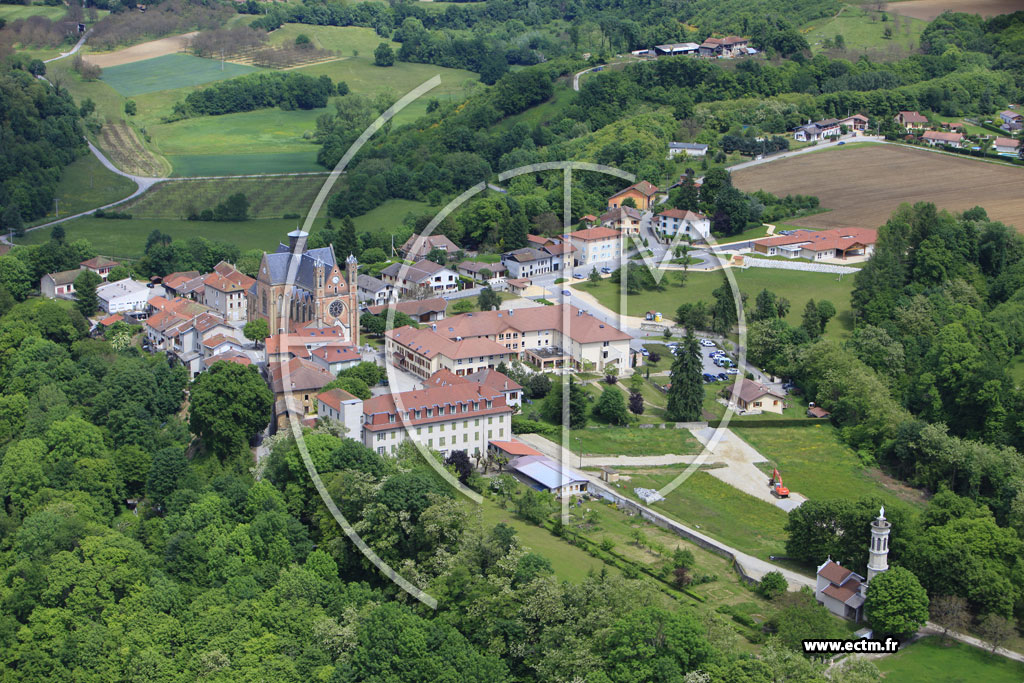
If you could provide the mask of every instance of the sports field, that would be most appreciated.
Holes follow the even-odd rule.
[[[883,8],[888,12],[927,21],[931,21],[945,11],[972,14],[978,14],[984,17],[988,17],[1015,12],[1022,9],[1021,3],[1017,0],[909,0],[904,2],[887,3]]]
[[[1020,198],[1020,189],[1024,184],[1024,168],[1010,166],[897,145],[868,144],[849,148],[834,148],[746,168],[733,173],[734,184],[744,191],[765,190],[779,195],[806,194],[819,196],[821,206],[831,211],[789,221],[798,225],[821,228],[847,227],[851,226],[875,228],[884,223],[901,203],[933,202],[942,209],[961,211],[977,206],[985,207],[991,219],[1003,222],[1024,231],[1024,203]]]
[[[102,79],[122,95],[127,97],[164,90],[193,86],[246,74],[260,70],[254,67],[221,62],[186,54],[176,53],[107,68],[103,70]]]

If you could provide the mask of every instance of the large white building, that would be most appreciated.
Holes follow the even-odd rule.
[[[484,453],[490,440],[511,438],[511,408],[502,392],[490,388],[489,384],[463,380],[458,383],[380,396],[363,401],[342,390],[331,390],[317,395],[319,417],[340,422],[347,428],[347,436],[360,441],[380,454],[390,454],[404,441],[411,440],[446,455],[455,450],[465,450],[469,455],[478,457]]]
[[[439,334],[436,328],[458,318],[445,320],[426,328],[415,329],[409,325],[385,331],[385,358],[397,367],[425,379],[442,369],[448,369],[459,377],[481,370],[494,369],[503,362],[509,362],[517,355],[504,346],[486,338],[477,336],[464,338]]]
[[[163,288],[159,286],[151,286],[146,283],[127,278],[114,282],[102,284],[96,288],[96,293],[101,309],[110,314],[131,311],[146,311],[149,299],[165,294]]]
[[[459,287],[459,277],[454,271],[431,261],[424,259],[412,265],[397,263],[388,266],[381,271],[380,278],[383,282],[390,284],[402,296],[416,296],[425,294],[436,295],[457,291]]]
[[[584,266],[600,264],[612,264],[618,262],[622,255],[622,248],[623,234],[617,230],[607,227],[600,226],[576,231],[568,235],[571,245],[575,248],[574,259],[576,266]]]
[[[706,241],[710,233],[711,226],[710,219],[703,214],[687,210],[671,209],[658,213],[657,218],[657,230],[663,237],[671,238],[680,233],[691,241]]]

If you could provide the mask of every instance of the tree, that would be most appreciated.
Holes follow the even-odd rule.
[[[270,334],[267,321],[261,318],[256,318],[247,322],[243,329],[243,333],[246,338],[258,345],[264,341]]]
[[[589,275],[588,274],[588,279],[590,283],[600,283],[601,278],[599,273],[595,265],[592,269]]]
[[[615,683],[630,681],[682,681],[684,673],[698,668],[712,656],[712,651],[703,634],[703,629],[689,612],[671,611],[656,606],[645,606],[634,610],[614,622],[604,631],[595,648],[604,661],[604,671],[608,678]]]
[[[433,247],[425,258],[430,261],[442,266],[446,265],[447,261],[447,252],[439,247]]]
[[[129,267],[123,264],[116,265],[108,273],[107,282],[117,282],[121,280],[134,277]]]
[[[552,384],[550,379],[545,373],[533,373],[526,381],[525,385],[531,399],[537,399],[544,398],[551,390]]]
[[[679,422],[695,421],[700,418],[704,396],[700,347],[692,332],[688,331],[686,336],[677,348],[670,375],[671,383],[668,393],[666,413],[669,420]]]
[[[599,419],[610,424],[622,426],[628,424],[630,420],[622,392],[617,388],[613,386],[608,386],[603,392],[594,407],[593,412],[594,416]]]
[[[791,308],[791,303],[787,298],[781,297],[776,298],[776,304],[777,316],[780,318],[785,318],[788,314]]]
[[[822,605],[817,602],[809,589],[805,588],[798,592],[786,592],[775,598],[780,608],[768,621],[768,627],[776,634],[783,645],[798,652],[802,651],[802,642],[807,639],[820,639],[841,638],[843,633],[832,614]]]
[[[46,65],[41,59],[34,59],[29,62],[28,69],[29,73],[37,77],[44,76],[46,73]],[[0,28],[4,28],[1,24]]]
[[[21,211],[17,204],[10,202],[0,214],[0,227],[5,232],[10,232],[16,237],[20,237],[24,236],[24,224]]]
[[[638,207],[635,200],[631,197],[626,197],[621,203],[621,207],[627,207],[637,209]]]
[[[218,204],[213,213],[213,219],[217,221],[244,221],[248,219],[249,200],[245,194],[240,191],[231,195],[223,202]]]
[[[574,379],[570,379],[569,412],[570,429],[581,429],[587,425],[587,408],[585,391]],[[558,382],[553,384],[550,391],[541,404],[541,415],[546,419],[556,424],[562,424],[563,383]]]
[[[778,317],[777,297],[774,293],[764,288],[756,298],[754,311],[749,315],[748,320],[754,322],[772,319]]]
[[[639,391],[633,391],[630,393],[629,404],[629,409],[633,414],[638,415],[643,414],[645,407],[643,396]]]
[[[813,299],[810,299],[806,305],[802,318],[801,327],[812,340],[821,336],[823,327],[818,309]]]
[[[446,461],[446,463],[454,468],[458,478],[462,484],[466,484],[473,471],[473,467],[466,450],[455,450],[450,452]]]
[[[1012,621],[998,614],[989,613],[980,620],[978,627],[978,631],[983,640],[987,641],[991,648],[993,655],[997,649],[1003,645],[1014,635],[1015,629],[1014,625]]]
[[[126,100],[124,108],[126,114],[130,116],[135,116],[137,113],[137,105],[135,101],[131,99]]]
[[[296,47],[307,49],[312,47],[312,42],[308,35],[303,33],[296,36],[294,43]]]
[[[395,53],[387,42],[381,42],[374,51],[374,65],[382,67],[389,67],[394,65],[395,61]]]
[[[885,572],[875,576],[868,585],[867,596],[864,605],[864,611],[873,630],[877,635],[908,636],[914,633],[927,622],[929,602],[927,594],[915,575],[908,570],[898,566],[892,566]]]
[[[710,313],[712,322],[711,326],[713,331],[719,334],[727,334],[738,321],[737,307],[731,287],[726,280],[721,285],[713,291],[714,302]]]
[[[202,439],[207,447],[221,459],[243,452],[247,449],[249,439],[270,422],[273,395],[254,366],[244,366],[234,363],[218,362],[194,379],[190,394],[189,426],[191,431]]]
[[[10,294],[15,301],[24,301],[33,290],[32,275],[27,265],[20,259],[11,254],[0,256],[0,286]]]
[[[451,305],[451,312],[457,314],[467,313],[474,309],[474,304],[471,298],[464,298],[458,300]]]
[[[99,307],[96,289],[102,282],[102,278],[94,272],[85,268],[75,279],[75,305],[77,309],[83,316],[88,317],[96,313]]]
[[[827,324],[836,314],[836,308],[829,300],[822,300],[817,303],[817,312],[819,319],[821,333],[824,333]]]
[[[763,576],[757,588],[758,592],[767,599],[771,600],[786,592],[788,588],[788,583],[780,571],[770,571]]]
[[[188,470],[188,462],[181,447],[167,447],[156,452],[153,456],[151,465],[146,482],[146,495],[154,502],[159,505],[163,503],[169,495],[176,490],[180,478]]]
[[[488,311],[499,308],[501,304],[501,298],[490,286],[483,288],[483,289],[478,296],[478,306],[481,311]]]
[[[943,627],[945,636],[949,631],[960,632],[965,632],[970,624],[971,617],[969,608],[966,599],[959,596],[942,595],[932,598],[929,607],[929,613],[932,621]]]

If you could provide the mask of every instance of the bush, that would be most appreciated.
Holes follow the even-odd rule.
[[[765,574],[756,589],[759,594],[770,600],[786,592],[788,588],[788,584],[786,580],[779,571],[772,571]]]

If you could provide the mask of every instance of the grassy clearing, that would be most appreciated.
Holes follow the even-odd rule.
[[[209,222],[166,219],[145,219],[113,220],[90,217],[84,217],[64,224],[68,241],[86,238],[99,252],[112,257],[127,258],[137,258],[143,255],[147,236],[154,230],[159,230],[177,239],[186,239],[197,236],[228,242],[236,245],[243,251],[257,248],[271,250],[280,242],[285,241],[286,233],[295,228],[295,220],[274,219],[252,220],[241,222]],[[38,244],[48,240],[51,231],[44,229],[28,232],[24,239],[16,240],[18,244]],[[318,224],[322,224],[323,219],[318,219]]]
[[[316,163],[317,148],[310,146],[310,150],[303,152],[206,155],[202,154],[182,155],[170,155],[166,157],[173,167],[173,177],[240,175],[271,173],[291,173],[324,171],[324,168]]]
[[[921,496],[908,493],[899,494],[887,488],[877,479],[871,476],[872,468],[863,467],[857,454],[840,440],[836,429],[823,421],[812,425],[764,428],[743,428],[741,419],[731,425],[734,432],[779,467],[789,488],[812,499],[854,499],[866,496],[877,496],[887,502],[895,500],[920,505],[924,502]]]
[[[571,449],[576,453],[618,455],[655,455],[670,454],[683,455],[700,453],[701,445],[688,430],[652,428],[643,429],[624,427],[599,427],[570,431]]]
[[[316,26],[310,25],[286,23],[269,35],[269,42],[274,45],[294,44],[296,37],[301,34],[308,36],[316,48],[337,51],[339,57],[352,57],[355,50],[361,56],[372,58],[373,50],[382,42],[386,42],[396,51],[401,45],[381,37],[372,28],[356,27]]]
[[[764,288],[790,300],[791,308],[786,319],[790,324],[798,325],[807,302],[811,299],[832,301],[839,313],[827,325],[825,337],[846,338],[852,331],[852,315],[850,297],[853,285],[853,277],[802,271],[792,271],[761,268],[752,268],[743,270],[733,269],[733,273],[741,292],[748,294],[747,307],[752,306],[757,294]],[[685,287],[670,286],[662,291],[645,292],[635,295],[626,295],[627,315],[642,316],[647,310],[659,310],[671,317],[681,303],[703,300],[709,304],[713,302],[712,292],[722,284],[725,275],[719,272],[689,272]],[[585,282],[572,287],[595,296],[604,306],[618,313],[620,296],[619,285],[604,278],[600,283]]]
[[[198,211],[213,207],[227,196],[239,192],[244,193],[250,201],[249,215],[253,218],[282,218],[284,213],[298,213],[304,217],[327,177],[327,175],[312,176],[247,178],[211,180],[183,180],[160,183],[141,197],[131,202],[125,210],[138,218],[164,218],[185,219],[193,209]]]
[[[655,504],[655,508],[689,526],[750,554],[766,559],[769,554],[781,554],[784,550],[786,513],[777,507],[746,494],[702,471],[698,471],[667,496],[666,500]],[[620,473],[629,477],[628,481],[620,481],[622,490],[632,498],[636,498],[633,489],[639,487],[661,489],[683,471],[683,467],[661,467],[657,468],[619,469]]]
[[[430,206],[425,202],[402,199],[390,199],[372,210],[353,219],[357,232],[375,232],[396,233],[402,226],[403,221],[409,213],[418,214],[431,212]]]
[[[503,509],[494,501],[485,497],[482,504],[478,507],[486,529],[502,522],[514,528],[523,546],[546,557],[551,563],[556,575],[561,579],[573,581],[582,581],[590,571],[598,572],[601,568],[606,566],[602,561],[571,545],[550,533],[545,529],[528,523],[519,519],[511,512]],[[609,571],[616,571],[609,566]]]
[[[261,70],[254,67],[222,62],[181,53],[176,53],[104,69],[101,79],[122,95],[127,97],[169,89],[189,87],[242,75]]]
[[[875,660],[887,683],[908,683],[927,680],[933,683],[965,683],[969,681],[985,681],[989,683],[1018,682],[1024,679],[1024,664],[998,656],[993,656],[979,649],[957,642],[944,642],[940,637],[935,636],[925,638],[902,648],[898,653]]]
[[[57,6],[21,5],[6,5],[0,5],[0,19],[5,19],[8,23],[18,19],[24,19],[33,16],[42,16],[51,20],[57,20],[63,17],[66,13],[67,9],[63,5]]]
[[[55,194],[61,216],[70,215],[109,204],[130,195],[137,188],[134,182],[108,170],[91,154],[87,154],[68,165],[63,171]],[[44,223],[57,218],[52,211],[34,223]]]
[[[844,6],[839,16],[824,20],[818,20],[803,29],[805,36],[815,53],[826,51],[823,44],[826,39],[834,40],[837,35],[842,35],[846,46],[844,57],[854,60],[863,53],[877,59],[898,58],[918,49],[921,35],[927,23],[917,19],[891,16],[888,22],[881,21],[882,13],[860,7]],[[885,38],[884,32],[887,27],[892,30],[892,38]]]

